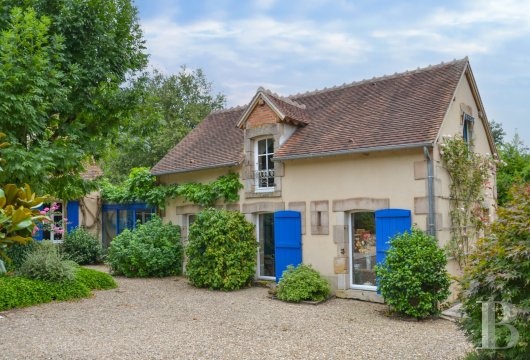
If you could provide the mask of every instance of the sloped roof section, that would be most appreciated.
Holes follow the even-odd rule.
[[[243,130],[236,126],[237,122],[244,111],[246,107],[241,107],[228,110],[223,110],[211,113],[194,129],[181,141],[162,158],[151,170],[153,174],[158,175],[217,167],[232,166],[239,164],[243,158],[243,141],[244,135]]]
[[[303,125],[279,148],[275,155],[276,159],[300,158],[318,154],[323,156],[344,152],[385,147],[389,148],[434,142],[458,84],[468,65],[468,58],[397,74],[372,79],[323,90],[283,97],[262,88],[258,89],[286,116],[297,121]],[[236,126],[249,106],[213,112],[159,162],[151,171],[155,174],[190,171],[203,168],[227,166],[240,163],[243,159],[243,130]]]
[[[309,114],[306,110],[306,106],[295,101],[289,98],[282,97],[277,94],[272,92],[269,90],[264,90],[265,94],[270,101],[274,104],[285,117],[289,120],[296,123],[305,125],[310,122],[310,118]]]

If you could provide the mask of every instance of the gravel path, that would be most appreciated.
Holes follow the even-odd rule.
[[[409,322],[388,318],[384,315],[385,305],[350,300],[334,299],[321,305],[289,304],[269,299],[265,288],[252,288],[231,293],[215,292],[190,287],[184,278],[144,279],[116,278],[121,286],[115,290],[95,292],[95,297],[76,302],[53,303],[5,312],[0,320],[0,359],[7,359],[273,359],[460,359],[470,348],[463,335],[452,322],[444,320]]]

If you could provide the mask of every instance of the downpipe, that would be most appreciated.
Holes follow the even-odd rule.
[[[424,155],[427,161],[427,174],[428,196],[428,222],[427,233],[432,236],[436,238],[435,207],[434,200],[435,202],[434,191],[433,159],[427,146],[424,146]]]

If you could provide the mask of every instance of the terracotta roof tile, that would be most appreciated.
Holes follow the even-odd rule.
[[[226,166],[234,165],[240,163],[243,158],[243,130],[236,127],[237,122],[244,111],[246,107],[239,107],[233,109],[223,110],[211,113],[193,130],[161,159],[151,170],[152,173],[158,175],[166,173],[170,173],[195,170],[213,167]]]
[[[293,157],[377,147],[433,142],[438,132],[459,81],[468,64],[467,58],[460,60],[394,75],[377,78],[323,90],[299,94],[285,98],[264,90],[268,97],[286,116],[307,125],[299,128],[276,152],[275,158]],[[240,107],[212,113],[166,155],[151,171],[155,174],[186,171],[238,163],[243,160],[243,131],[235,126],[247,107]]]

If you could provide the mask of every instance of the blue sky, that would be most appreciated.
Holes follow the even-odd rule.
[[[469,56],[488,118],[502,123],[510,139],[517,130],[526,144],[530,144],[530,1],[505,0],[501,1],[398,1],[292,0],[288,1],[266,0],[241,1],[211,0],[200,1],[136,0],[152,66],[166,73],[177,73],[181,65],[203,69],[217,92],[227,95],[228,106],[247,104],[258,87],[263,86],[283,95],[287,95],[422,67]]]

